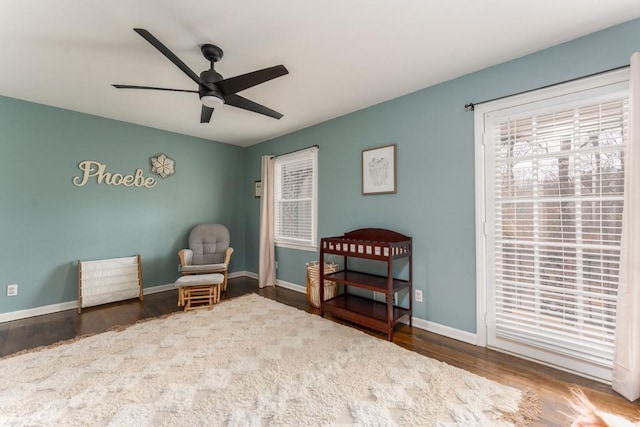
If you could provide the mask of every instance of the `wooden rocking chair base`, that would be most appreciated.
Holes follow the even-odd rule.
[[[216,284],[212,285],[205,285],[185,287],[183,291],[184,311],[186,311],[203,308],[212,309],[214,304],[219,302],[220,298],[220,285]]]
[[[221,288],[224,278],[222,274],[217,273],[209,274],[182,276],[174,283],[178,290],[178,306],[184,306],[184,311],[205,308],[211,309],[215,303],[220,302],[220,296]]]

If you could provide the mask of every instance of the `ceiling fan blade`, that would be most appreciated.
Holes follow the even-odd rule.
[[[120,89],[140,89],[155,90],[168,91],[181,92],[198,93],[198,91],[194,90],[173,89],[169,88],[151,87],[144,86],[128,85],[116,84],[112,84],[113,87]]]
[[[170,50],[149,32],[147,30],[139,28],[134,28],[135,31],[152,45],[180,69],[195,82],[201,86],[211,89],[213,89],[209,84],[205,82]]]
[[[278,65],[272,67],[229,78],[216,82],[215,85],[218,86],[225,96],[231,95],[278,77],[288,74],[288,70],[282,65]]]
[[[213,108],[202,105],[201,116],[200,123],[209,123],[211,119],[214,110]]]
[[[225,104],[233,106],[242,109],[265,115],[277,119],[283,118],[283,114],[243,97],[234,94],[225,97]]]

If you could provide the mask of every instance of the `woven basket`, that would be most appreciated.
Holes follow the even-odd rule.
[[[306,264],[307,271],[306,290],[307,298],[309,302],[313,307],[318,308],[320,307],[319,269],[319,265],[317,261],[314,261]],[[337,285],[334,281],[326,280],[324,282],[324,300],[325,300],[335,297],[337,293]],[[325,274],[336,272],[339,268],[338,264],[333,263],[331,264],[325,264],[324,269]]]

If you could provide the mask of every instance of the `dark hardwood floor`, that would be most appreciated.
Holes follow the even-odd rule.
[[[578,385],[601,410],[622,415],[633,420],[640,419],[640,404],[628,402],[611,390],[609,386],[505,354],[464,343],[402,324],[395,332],[394,341],[397,345],[507,385],[534,392],[539,396],[542,409],[542,417],[534,426],[566,426],[570,424],[565,414],[570,412],[567,402],[571,385]],[[99,333],[121,325],[127,325],[143,319],[151,318],[181,310],[177,305],[177,291],[168,291],[145,296],[144,302],[133,300],[85,309],[80,316],[73,310],[8,322],[0,323],[0,357],[88,334]],[[281,288],[258,289],[257,282],[248,277],[230,279],[227,293],[223,298],[232,298],[253,292],[291,306],[317,314],[318,310],[310,307],[304,294]],[[368,334],[384,339],[382,334],[365,330]]]

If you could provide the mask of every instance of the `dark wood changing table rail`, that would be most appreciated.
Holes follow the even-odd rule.
[[[324,266],[326,254],[343,256],[343,269],[337,272],[324,275],[324,269],[320,267],[320,283],[323,284],[325,279],[333,281],[343,286],[343,292],[324,302],[324,287],[320,285],[320,308],[321,316],[327,313],[378,331],[386,333],[388,340],[392,341],[394,326],[403,321],[412,322],[412,238],[390,230],[375,228],[365,228],[349,232],[339,237],[329,237],[321,239],[320,258],[320,266]],[[360,258],[374,260],[386,263],[388,275],[382,276],[349,269],[349,258]],[[349,286],[381,293],[385,296],[385,302],[376,301],[372,298],[367,298],[351,294],[347,291]],[[408,281],[394,277],[393,262],[403,258],[408,258]],[[408,292],[408,307],[402,307],[394,304],[396,293]]]

